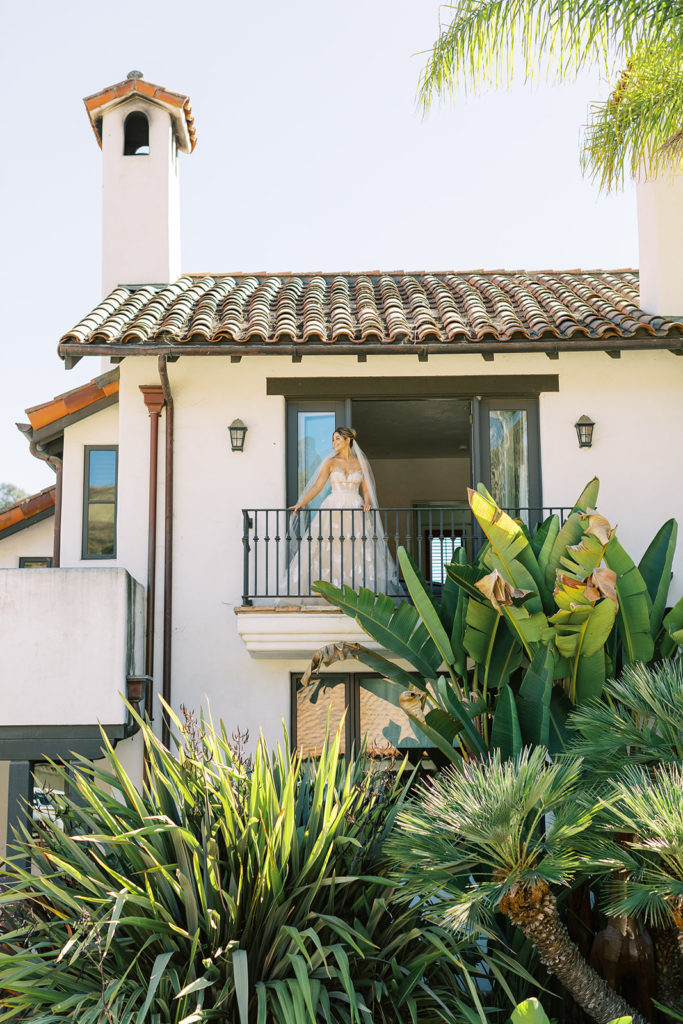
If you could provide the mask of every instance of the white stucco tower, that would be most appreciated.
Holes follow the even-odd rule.
[[[640,305],[647,312],[673,318],[683,316],[683,175],[677,170],[664,169],[656,176],[641,179],[637,184],[640,290]]]
[[[125,81],[85,98],[84,102],[102,152],[103,163],[102,280],[103,296],[119,284],[170,283],[180,275],[180,222],[178,152],[191,153],[197,140],[188,97],[167,90],[144,80],[141,72],[131,71]]]

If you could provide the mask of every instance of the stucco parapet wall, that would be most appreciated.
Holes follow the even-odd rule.
[[[296,354],[384,352],[532,351],[619,348],[683,348],[683,320],[652,315],[638,306],[638,272],[630,270],[598,271],[505,271],[271,275],[184,275],[170,285],[120,285],[60,340],[59,351],[64,358],[92,354],[126,355],[188,352],[194,354]]]
[[[144,616],[144,589],[123,568],[76,568],[68,569],[0,569],[0,692],[2,696],[2,726],[121,724],[126,720],[126,710],[120,695],[126,691],[126,677],[142,672]]]
[[[354,620],[333,608],[288,606],[275,608],[270,607],[236,607],[237,630],[250,654],[256,658],[310,658],[314,651],[328,644],[342,642],[359,643],[376,652],[387,653],[378,643],[368,636]]]

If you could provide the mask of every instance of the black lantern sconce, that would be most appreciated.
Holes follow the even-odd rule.
[[[575,424],[579,446],[581,448],[589,448],[592,446],[593,434],[595,424],[587,415],[582,415]]]
[[[243,452],[247,427],[240,419],[235,419],[229,426],[231,449],[234,452]]]

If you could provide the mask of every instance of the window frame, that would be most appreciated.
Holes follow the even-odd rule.
[[[368,670],[342,673],[323,672],[319,675],[327,680],[338,680],[345,688],[346,730],[344,756],[349,759],[353,756],[358,756],[362,743],[360,715],[360,692],[361,682],[367,679],[382,680],[382,675]],[[297,702],[297,691],[304,672],[290,672],[290,745],[292,753],[296,752],[298,743]],[[415,763],[412,757],[419,753],[419,762],[438,756],[438,747],[401,747],[401,756],[407,755],[410,762]]]
[[[53,568],[53,556],[19,556],[19,568]],[[44,563],[40,566],[32,565],[26,565],[26,562],[35,562],[38,561]]]
[[[84,445],[84,463],[82,497],[82,529],[81,560],[106,560],[111,561],[117,559],[118,490],[119,446],[115,444]],[[95,554],[88,553],[88,513],[90,504],[113,504],[109,502],[90,502],[88,496],[89,489],[90,459],[91,453],[99,451],[115,451],[114,499],[113,546],[113,553]]]

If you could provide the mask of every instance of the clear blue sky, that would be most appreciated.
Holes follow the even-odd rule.
[[[253,1],[117,0],[116,4],[0,0],[0,55],[5,135],[0,171],[2,303],[0,350],[0,478],[33,492],[53,482],[53,474],[30,455],[14,424],[25,410],[100,373],[99,359],[84,359],[69,373],[55,354],[58,338],[100,300],[100,155],[81,98],[123,79],[131,68],[142,70],[148,80],[190,95],[199,145],[191,156],[181,156],[183,270],[192,272],[420,269],[623,267],[638,265],[634,189],[605,199],[579,172],[580,128],[601,87],[595,75],[570,86],[525,88],[459,98],[423,118],[415,106],[416,87],[424,56],[438,32],[438,6],[433,0]]]

